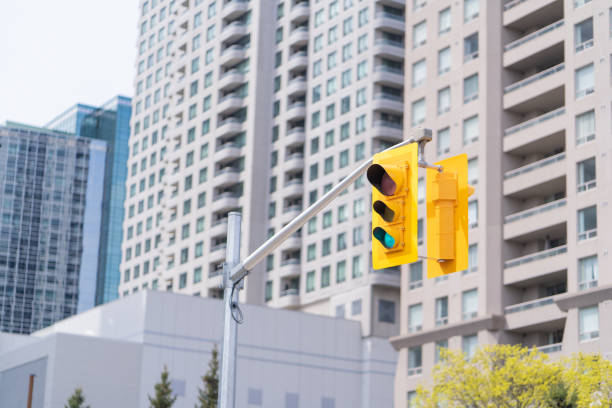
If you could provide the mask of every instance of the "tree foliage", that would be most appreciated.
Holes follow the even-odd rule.
[[[67,405],[64,406],[64,408],[89,408],[89,406],[84,405],[85,403],[85,398],[81,387],[77,387],[74,392],[70,397],[67,402]]]
[[[172,396],[172,391],[171,384],[168,379],[169,375],[167,367],[165,365],[161,374],[161,378],[160,382],[156,383],[154,387],[155,391],[154,397],[148,396],[150,408],[169,408],[173,405],[176,400],[177,396]]]
[[[219,365],[217,344],[215,344],[212,350],[212,354],[208,370],[202,378],[204,385],[204,389],[198,389],[198,401],[199,405],[196,405],[196,408],[217,408],[219,379]]]
[[[442,350],[441,361],[432,371],[433,384],[430,388],[420,387],[417,391],[416,407],[425,408],[491,408],[495,407],[522,408],[548,407],[555,408],[585,408],[595,406],[608,407],[612,406],[612,363],[596,355],[588,355],[580,354],[553,362],[547,355],[533,349],[508,345],[496,345],[481,348],[468,360],[462,352]]]

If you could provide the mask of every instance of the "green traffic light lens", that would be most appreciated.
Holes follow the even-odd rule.
[[[379,227],[376,227],[373,231],[373,235],[386,249],[390,249],[394,247],[396,243],[396,241],[394,237],[389,234],[383,229]]]

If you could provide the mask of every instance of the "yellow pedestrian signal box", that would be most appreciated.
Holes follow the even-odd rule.
[[[467,155],[463,154],[434,163],[443,167],[442,173],[435,169],[427,168],[426,193],[427,227],[427,276],[431,278],[467,269],[468,265],[468,197],[474,192],[474,188],[468,184],[467,179],[468,166]]]
[[[373,159],[373,164],[367,169],[367,177],[372,186],[372,260],[374,269],[381,269],[417,261],[417,202],[418,162],[417,143],[412,143],[395,149],[376,154]]]

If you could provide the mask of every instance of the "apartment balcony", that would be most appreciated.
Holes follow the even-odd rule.
[[[544,65],[549,61],[556,59],[563,55],[564,31],[563,33],[564,21],[565,20],[561,19],[538,30],[522,37],[504,46],[503,67],[521,70],[531,67]]]
[[[293,78],[288,81],[286,89],[289,96],[293,96],[302,95],[306,93],[307,89],[307,81],[305,76],[299,76],[294,78]]]
[[[552,343],[554,344],[550,344],[539,346],[537,346],[537,350],[542,353],[549,355],[555,355],[561,352],[562,350],[562,343]]]
[[[294,153],[286,157],[283,167],[283,171],[291,171],[302,170],[304,167],[304,157],[303,153]]]
[[[403,114],[404,105],[403,104],[403,97],[391,94],[381,93],[375,93],[373,97],[372,104],[372,108],[375,110],[388,112],[398,114]]]
[[[383,85],[400,86],[404,86],[404,75],[403,70],[389,67],[385,65],[375,65],[373,73],[373,81]]]
[[[227,192],[218,195],[214,198],[212,204],[212,208],[211,208],[213,212],[235,209],[235,208],[239,207],[239,201],[240,197],[237,193]]]
[[[302,211],[302,205],[296,205],[298,204],[294,205],[291,205],[283,208],[282,212],[281,220],[283,223],[287,223],[299,216]]]
[[[302,127],[295,127],[289,130],[288,130],[284,139],[287,146],[303,145],[305,141],[305,129]]]
[[[503,148],[504,152],[512,152],[513,154],[528,155],[536,150],[542,150],[549,149],[554,146],[560,146],[564,145],[565,135],[566,119],[565,115],[566,109],[563,107],[548,112],[513,126],[505,129],[503,141]]]
[[[241,170],[229,166],[215,172],[215,176],[213,182],[215,187],[223,187],[236,184],[240,181],[241,174]]]
[[[289,14],[289,18],[291,23],[301,23],[309,19],[310,13],[310,7],[308,1],[302,1],[295,4],[291,9]]]
[[[400,288],[401,282],[401,270],[392,268],[388,268],[386,269],[370,269],[367,277],[370,284],[378,286],[382,286],[394,288]]]
[[[221,114],[228,115],[235,112],[240,109],[244,106],[244,96],[239,95],[235,93],[230,93],[220,98],[217,103],[217,112]]]
[[[223,244],[212,245],[206,257],[207,261],[213,263],[222,263],[226,258],[226,243],[221,243]],[[221,271],[222,274],[222,268]]]
[[[298,258],[290,258],[281,261],[281,265],[279,269],[279,276],[283,278],[296,277],[300,276],[301,268],[301,260]]]
[[[506,172],[504,176],[503,191],[505,196],[514,196],[518,197],[531,194],[531,196],[537,190],[542,197],[548,193],[553,194],[558,191],[563,191],[565,184],[565,177],[567,169],[566,158],[566,153],[561,153],[556,155],[537,161],[513,170]]]
[[[285,183],[285,187],[283,189],[283,194],[287,197],[291,197],[300,196],[304,195],[304,180],[300,178],[297,178],[290,180]]]
[[[508,240],[527,235],[535,231],[548,229],[554,226],[565,223],[568,217],[566,205],[568,199],[562,199],[531,208],[505,217],[503,231],[504,239]]]
[[[220,78],[218,82],[218,86],[220,90],[224,90],[230,88],[235,88],[245,83],[246,81],[246,75],[237,69],[231,69],[224,73]]]
[[[242,146],[231,142],[227,142],[218,146],[215,152],[214,157],[215,162],[225,162],[237,159],[242,156]]]
[[[221,12],[222,18],[225,20],[233,20],[239,17],[247,12],[249,8],[249,2],[245,0],[231,0],[223,5],[223,8]]]
[[[231,42],[237,40],[242,37],[246,35],[248,30],[248,26],[244,22],[240,21],[234,21],[222,28],[220,35],[220,42]]]
[[[296,69],[303,69],[301,70],[307,69],[308,65],[308,51],[298,51],[290,56],[288,62],[286,64],[290,72]]]
[[[243,126],[243,122],[239,119],[230,117],[218,122],[216,133],[216,137],[221,138],[229,137],[237,134],[242,132]]]
[[[507,27],[519,28],[533,26],[537,24],[541,24],[551,18],[554,18],[563,14],[563,0],[540,0],[536,1],[518,0],[506,1],[503,7],[503,25]]]
[[[297,308],[300,304],[299,289],[288,289],[280,291],[280,296],[277,300],[275,304],[276,308],[284,308],[288,309]]]
[[[283,115],[286,120],[290,121],[304,119],[306,116],[306,106],[305,102],[298,101],[288,105],[285,114]]]
[[[219,65],[222,66],[234,65],[242,61],[247,58],[247,53],[248,47],[239,44],[235,44],[228,47],[222,51],[219,60]]]
[[[405,30],[405,17],[390,13],[381,11],[376,13],[374,19],[373,24],[375,29],[383,29],[387,31],[392,32],[403,34]]]
[[[294,234],[289,237],[283,241],[284,242],[280,245],[280,249],[284,251],[287,250],[300,250],[302,245],[302,237]],[[298,265],[300,264],[300,260],[298,258]]]
[[[564,89],[566,78],[564,74],[565,64],[562,63],[537,73],[512,84],[504,88],[503,105],[504,109],[523,114],[538,110],[551,110],[563,105],[564,97]]]
[[[373,53],[378,56],[389,57],[396,60],[403,60],[405,51],[404,43],[383,38],[376,39],[374,44]]]
[[[295,28],[290,32],[289,39],[289,46],[302,46],[308,44],[309,36],[309,31],[307,26],[300,26]]]
[[[226,218],[220,218],[222,219],[214,220],[212,221],[210,230],[209,231],[210,236],[216,236],[221,235],[225,233],[227,233],[228,223],[228,219]]]
[[[510,331],[519,331],[523,332],[544,331],[551,330],[559,327],[559,324],[565,320],[566,314],[559,309],[555,303],[556,295],[547,297],[536,299],[521,303],[512,305],[505,308],[506,329]]]
[[[566,269],[569,261],[569,257],[567,253],[567,246],[563,245],[508,260],[504,262],[504,284],[512,286],[527,286],[534,283],[542,282],[548,280],[552,277],[559,277],[566,276]]]
[[[400,142],[403,137],[403,126],[400,124],[379,120],[375,120],[370,133],[373,138],[377,138],[393,142]]]

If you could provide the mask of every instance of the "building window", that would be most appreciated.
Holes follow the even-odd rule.
[[[464,3],[464,22],[467,22],[478,17],[479,13],[479,0],[465,0]]]
[[[448,322],[448,297],[444,296],[436,299],[435,304],[435,325],[437,326],[446,325]]]
[[[597,215],[596,206],[591,206],[578,211],[578,241],[587,240],[585,239],[593,238],[597,236]]]
[[[363,274],[363,267],[361,254],[353,257],[352,262],[352,277],[355,278],[361,277]]]
[[[335,316],[339,318],[344,318],[345,316],[345,306],[343,305],[337,305],[336,308],[335,312]]]
[[[473,244],[468,247],[468,269],[464,271],[463,270],[463,275],[470,274],[468,273],[476,272],[478,269],[478,248],[477,244]]]
[[[479,201],[475,200],[468,203],[468,224],[469,228],[474,228],[478,226],[478,202]]]
[[[315,285],[315,272],[313,271],[311,271],[306,274],[306,293],[314,291]]]
[[[443,349],[448,349],[448,341],[449,340],[445,339],[444,340],[440,340],[435,343],[435,348],[434,363],[437,364],[441,361],[441,354]]]
[[[577,191],[578,193],[586,191],[596,187],[596,176],[595,157],[582,161],[577,164]]]
[[[193,280],[193,284],[201,282],[202,278],[202,267],[198,267],[194,269]]]
[[[479,41],[478,32],[477,32],[465,38],[464,39],[464,63],[472,60],[478,58],[479,46]]]
[[[462,292],[462,320],[468,320],[477,317],[478,311],[478,293],[477,289],[473,289]]]
[[[361,299],[360,299],[352,301],[351,304],[351,315],[354,316],[361,315],[362,311],[362,303]]]
[[[462,350],[464,354],[467,359],[471,359],[475,355],[478,344],[477,334],[462,336]]]
[[[463,98],[464,96],[464,104],[474,100],[478,98],[479,91],[478,78],[478,74],[474,74],[464,79],[463,87],[464,93]]]
[[[388,323],[395,324],[395,302],[382,299],[379,299],[378,306],[378,321]]]
[[[345,281],[346,279],[346,261],[342,260],[344,261],[337,262],[336,269],[336,281],[337,283],[341,283]]]
[[[445,128],[438,131],[437,144],[437,153],[439,156],[448,153],[450,150],[450,127]]]
[[[478,115],[475,115],[469,118],[468,118],[463,121],[463,142],[464,146],[478,141],[479,135],[479,124]]]
[[[410,347],[408,351],[408,376],[414,376],[422,374],[422,346],[418,346]]]
[[[421,124],[425,121],[425,98],[422,98],[412,103],[412,126],[415,127]]]
[[[582,113],[576,116],[576,127],[575,131],[576,135],[576,144],[579,145],[595,139],[595,114],[593,110]]]
[[[321,288],[329,287],[330,283],[330,266],[328,265],[329,266],[324,266],[321,270]]]
[[[451,10],[449,6],[448,8],[444,9],[439,12],[438,25],[438,34],[440,35],[450,31],[451,29]]]
[[[590,288],[597,287],[598,283],[598,264],[597,255],[586,257],[578,260],[578,288],[580,291],[589,289]]]
[[[423,316],[422,303],[409,306],[408,313],[409,317],[408,328],[409,333],[417,332],[422,330],[423,320]]]
[[[421,59],[413,64],[412,69],[412,88],[417,87],[425,83],[427,70],[426,63],[426,59]]]
[[[331,252],[331,238],[327,238],[322,241],[322,248],[321,246],[322,252],[322,256],[328,256]]]
[[[181,273],[179,277],[179,289],[182,289],[186,287],[187,279],[187,273]]]
[[[423,268],[422,261],[418,261],[411,264],[410,263],[409,280],[409,291],[423,286]]]
[[[472,185],[476,185],[478,182],[479,175],[478,168],[478,157],[468,160],[468,183]]]
[[[579,338],[581,342],[589,340],[599,338],[599,327],[598,310],[598,306],[596,305],[579,309]]]
[[[594,66],[592,63],[576,70],[575,73],[575,94],[577,99],[585,96],[590,94],[594,92]]]
[[[575,35],[575,51],[578,52],[589,48],[593,46],[593,18],[589,18],[575,25],[574,33]]]
[[[265,285],[265,301],[267,302],[272,299],[273,287],[273,282],[271,281],[267,281]]]
[[[426,22],[425,20],[413,26],[413,49],[426,44],[427,39],[427,33]]]
[[[438,112],[438,115],[441,115],[450,111],[451,98],[450,91],[450,87],[446,87],[438,91],[438,104],[437,108]]]

